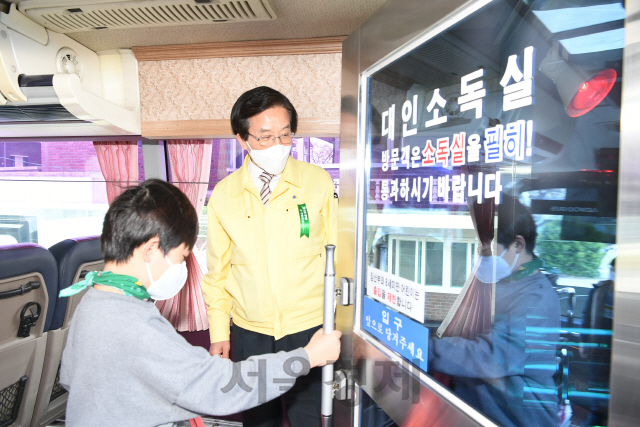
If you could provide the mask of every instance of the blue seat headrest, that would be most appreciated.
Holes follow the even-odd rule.
[[[53,255],[57,261],[59,290],[65,289],[71,285],[78,269],[84,263],[99,261],[103,258],[100,246],[100,236],[87,237],[63,240],[48,249]],[[64,322],[68,298],[63,297],[58,299],[54,311],[51,326],[52,330],[61,328]]]
[[[24,275],[36,272],[41,274],[44,280],[49,299],[48,304],[44,327],[44,332],[47,332],[50,328],[58,296],[57,264],[53,255],[45,248],[36,244],[30,243],[19,243],[11,245],[0,246],[0,280]]]

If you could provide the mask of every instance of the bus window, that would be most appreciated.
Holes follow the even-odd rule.
[[[0,237],[3,242],[31,242],[48,247],[68,238],[101,234],[103,218],[108,208],[106,184],[99,162],[94,143],[90,141],[67,141],[65,142],[0,142]],[[143,180],[141,147],[138,146],[138,173]],[[112,183],[125,186],[130,183]]]

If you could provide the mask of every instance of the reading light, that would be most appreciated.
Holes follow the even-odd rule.
[[[617,74],[615,70],[611,69],[605,69],[597,74],[589,80],[582,84],[573,98],[567,107],[567,112],[570,117],[577,117],[583,115],[590,111],[604,99],[610,91],[617,78]]]
[[[617,75],[615,69],[607,69],[594,73],[580,69],[569,63],[559,56],[553,48],[542,62],[539,69],[554,82],[567,113],[571,117],[580,117],[595,108],[608,94],[616,81]]]

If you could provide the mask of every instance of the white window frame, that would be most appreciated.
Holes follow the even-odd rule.
[[[305,144],[304,139],[306,138],[301,137],[297,137],[293,139],[293,145],[295,148],[297,155],[297,160],[302,161],[309,163],[308,159],[306,159],[305,152]]]
[[[226,168],[227,172],[235,172],[238,168],[235,163],[238,152],[238,147],[240,147],[240,150],[243,151],[241,146],[239,142],[235,139],[226,138],[228,139],[223,139],[227,144],[227,151]]]
[[[474,239],[459,239],[461,240],[452,241],[448,242],[449,248],[448,252],[449,254],[449,287],[452,289],[462,290],[462,287],[452,287],[451,264],[451,245],[454,243],[467,243],[466,254],[466,278],[470,274],[474,264],[475,254],[475,250],[478,246],[478,241]]]
[[[477,248],[478,242],[474,239],[467,239],[445,240],[432,237],[415,236],[407,235],[389,235],[387,262],[387,271],[399,276],[399,268],[400,256],[394,258],[394,241],[398,246],[400,241],[415,241],[416,257],[421,256],[419,263],[415,261],[414,274],[414,282],[424,285],[426,292],[447,293],[459,293],[463,287],[452,287],[451,265],[452,253],[452,243],[467,243],[466,272],[467,276],[470,274],[473,267],[474,253],[474,244]],[[443,244],[443,269],[442,280],[443,282],[441,286],[425,284],[426,258],[426,242],[435,242]],[[419,245],[422,245],[422,252],[419,251]],[[418,271],[422,272],[418,278]],[[419,264],[421,267],[420,271],[418,268]]]

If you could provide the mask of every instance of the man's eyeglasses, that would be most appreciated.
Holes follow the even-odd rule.
[[[270,147],[276,143],[276,139],[280,139],[280,143],[283,145],[290,145],[292,142],[295,135],[294,133],[284,133],[279,136],[269,135],[263,135],[259,137],[249,134],[252,137],[257,140],[260,146],[265,147]]]

